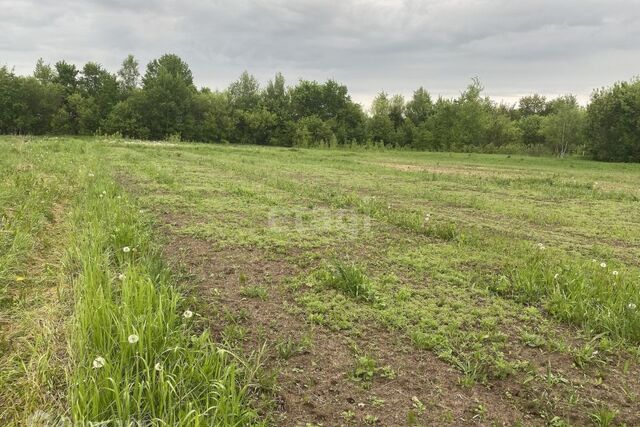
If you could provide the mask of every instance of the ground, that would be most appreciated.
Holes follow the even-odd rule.
[[[639,365],[640,321],[633,310],[640,271],[640,165],[608,164],[580,160],[497,155],[240,147],[223,145],[144,143],[97,137],[89,141],[59,140],[56,144],[86,144],[86,150],[75,155],[80,164],[84,155],[98,157],[108,168],[114,181],[142,207],[141,214],[152,219],[155,239],[162,244],[162,256],[180,278],[180,287],[191,302],[200,328],[211,330],[214,340],[247,360],[259,361],[261,369],[250,400],[262,418],[273,425],[638,425],[640,392]],[[602,295],[599,286],[612,287]],[[597,282],[597,290],[583,288]]]

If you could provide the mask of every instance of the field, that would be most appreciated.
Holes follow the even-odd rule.
[[[601,164],[582,160],[498,155],[271,148],[226,145],[150,143],[103,138],[2,138],[0,165],[0,424],[69,420],[195,425],[628,425],[640,425],[640,164]]]

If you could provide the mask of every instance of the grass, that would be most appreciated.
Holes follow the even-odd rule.
[[[10,423],[69,420],[74,423],[165,423],[171,425],[245,425],[258,423],[255,412],[247,405],[249,390],[255,367],[214,343],[207,332],[195,332],[193,314],[178,291],[171,272],[164,266],[153,240],[150,224],[98,162],[100,152],[87,144],[61,146],[57,143],[33,147],[19,141],[8,147],[40,160],[50,151],[67,154],[52,161],[53,177],[49,180],[38,180],[29,174],[13,176],[15,188],[33,196],[23,199],[21,204],[5,210],[2,270],[3,297],[5,301],[14,291],[9,285],[38,279],[23,271],[22,258],[29,259],[29,251],[34,251],[50,212],[40,207],[52,205],[51,181],[63,181],[72,177],[76,184],[71,190],[66,226],[73,231],[60,242],[65,256],[56,262],[63,280],[72,282],[68,304],[72,314],[67,322],[69,354],[65,362],[67,393],[63,404],[47,404],[42,392],[20,376],[34,377],[38,384],[50,382],[48,365],[51,354],[31,355],[14,350],[11,358],[3,358],[3,364],[22,366],[23,373],[3,369],[2,382],[17,387],[29,406],[19,409],[16,399],[11,407],[3,407],[3,417]],[[68,155],[86,153],[79,171],[68,160]],[[32,353],[39,349],[38,339],[48,339],[47,333],[30,343]],[[19,302],[9,301],[6,305],[18,311]],[[55,393],[64,392],[65,385],[59,383]],[[44,371],[32,373],[31,368]],[[29,362],[37,356],[41,360]]]
[[[638,346],[640,342],[640,209],[640,166],[604,164],[580,160],[491,155],[270,148],[183,144],[179,146],[140,144],[108,138],[24,141],[6,138],[9,155],[2,160],[0,199],[5,202],[0,259],[1,311],[12,319],[8,329],[27,331],[30,323],[18,319],[21,308],[17,277],[26,277],[25,298],[53,288],[60,296],[54,305],[41,300],[27,311],[47,310],[52,322],[64,314],[69,354],[58,353],[61,339],[46,332],[26,339],[49,355],[38,365],[35,347],[11,348],[3,360],[12,368],[2,378],[7,387],[21,387],[30,402],[19,415],[17,399],[4,408],[5,419],[23,419],[39,407],[81,422],[123,421],[237,425],[265,422],[270,417],[251,408],[257,390],[255,364],[246,362],[245,352],[261,348],[262,340],[271,340],[282,371],[292,364],[300,375],[311,375],[324,344],[293,339],[297,330],[319,329],[334,338],[364,346],[376,342],[377,330],[389,335],[382,358],[371,345],[345,362],[343,377],[373,390],[392,376],[418,375],[412,366],[397,366],[388,360],[405,342],[417,358],[429,353],[456,374],[441,402],[407,391],[403,417],[416,425],[470,419],[483,423],[515,418],[495,412],[505,398],[526,424],[634,424]],[[248,310],[242,317],[225,294],[190,304],[164,259],[180,248],[159,246],[158,228],[186,242],[201,242],[207,255],[224,265],[215,273],[233,285]],[[255,339],[253,322],[259,310],[292,313],[302,322],[280,332],[276,327]],[[384,405],[364,411],[355,406],[337,408],[334,423],[347,418],[382,425],[397,422],[385,416]],[[456,393],[478,393],[479,386],[489,394],[461,409],[448,399]],[[41,367],[35,389],[19,367],[22,360]],[[30,258],[46,259],[47,271],[30,271]],[[68,377],[53,381],[52,365],[64,364]],[[510,397],[493,395],[495,388],[508,392]],[[103,367],[92,368],[98,356],[104,359]],[[46,408],[47,392],[57,397]],[[227,271],[241,271],[238,281]]]
[[[75,315],[72,334],[73,368],[70,380],[71,418],[77,422],[117,422],[127,420],[142,424],[161,420],[170,425],[182,424],[203,425],[245,425],[254,421],[256,415],[244,405],[252,373],[230,352],[214,345],[207,333],[195,334],[192,328],[192,313],[177,292],[170,273],[163,265],[157,250],[152,243],[149,225],[139,213],[139,209],[120,193],[109,178],[98,174],[91,177],[74,213],[74,229],[83,231],[74,236],[67,262],[70,276],[74,277]]]

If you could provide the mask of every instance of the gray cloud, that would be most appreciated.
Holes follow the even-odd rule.
[[[490,96],[510,101],[524,94],[536,92],[552,95],[571,92],[586,100],[592,89],[640,74],[640,0],[545,0],[516,2],[507,0],[368,0],[346,0],[335,2],[316,0],[234,0],[136,1],[114,0],[0,0],[0,62],[15,67],[18,73],[30,73],[37,57],[53,62],[61,58],[80,64],[93,59],[115,71],[127,53],[133,53],[143,64],[165,52],[176,52],[191,65],[197,84],[224,88],[246,68],[264,82],[279,70],[292,82],[301,77],[322,80],[332,77],[348,85],[355,99],[366,104],[380,90],[408,95],[419,86],[424,86],[435,95],[454,96],[475,76],[480,76]]]

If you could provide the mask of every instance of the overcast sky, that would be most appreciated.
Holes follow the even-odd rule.
[[[585,102],[593,89],[640,74],[640,0],[550,0],[528,1],[500,0],[405,0],[362,1],[358,0],[252,0],[217,1],[213,0],[83,0],[0,0],[0,63],[14,67],[17,73],[30,74],[38,57],[52,63],[62,58],[79,65],[95,60],[114,72],[128,53],[134,54],[141,64],[141,73],[149,60],[168,52],[179,54],[191,67],[197,84],[222,89],[246,69],[264,83],[277,71],[282,71],[290,84],[301,78],[321,80],[333,78],[347,85],[354,99],[367,106],[378,91],[408,95],[416,88],[424,85],[433,95],[456,96],[475,75],[483,82],[487,94],[498,100],[513,101],[522,95],[536,92],[551,96],[571,92]]]

